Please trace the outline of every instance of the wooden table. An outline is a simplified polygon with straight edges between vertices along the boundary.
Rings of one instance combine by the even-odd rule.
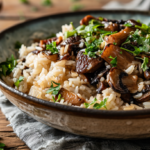
[[[71,9],[76,5],[81,5],[83,6],[82,10],[89,10],[100,9],[102,6],[111,1],[112,0],[92,0],[92,3],[91,0],[63,0],[63,4],[61,0],[52,0],[52,6],[44,6],[41,4],[43,0],[27,0],[31,3],[25,4],[21,3],[21,0],[1,0],[3,1],[3,5],[2,9],[0,13],[0,31],[1,31],[13,25],[23,22],[28,19],[36,18],[42,16],[50,14],[72,11]],[[4,143],[6,145],[6,149],[13,150],[29,150],[29,148],[17,137],[15,133],[13,133],[13,129],[9,126],[7,126],[9,123],[4,116],[0,110],[0,143]],[[121,2],[126,3],[132,1],[130,0],[118,0]]]

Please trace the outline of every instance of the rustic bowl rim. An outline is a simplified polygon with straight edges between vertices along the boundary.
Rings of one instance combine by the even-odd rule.
[[[1,86],[6,89],[13,93],[23,97],[27,99],[42,105],[53,107],[58,109],[67,111],[79,113],[78,112],[88,115],[92,115],[108,116],[112,117],[117,116],[131,116],[146,115],[150,115],[150,109],[134,110],[130,110],[126,111],[122,110],[102,110],[88,109],[74,106],[64,105],[61,104],[48,101],[34,97],[19,91],[9,86],[0,79],[0,86]],[[125,10],[90,10],[86,11],[70,12],[63,13],[59,13],[51,15],[48,15],[26,21],[13,26],[6,29],[1,32],[0,33],[0,41],[6,33],[12,31],[10,30],[15,30],[19,27],[34,23],[34,22],[39,21],[45,20],[47,18],[52,18],[66,16],[66,15],[69,16],[82,13],[88,14],[93,13],[116,13],[135,14],[140,13],[140,15],[150,15],[150,11],[143,11]]]

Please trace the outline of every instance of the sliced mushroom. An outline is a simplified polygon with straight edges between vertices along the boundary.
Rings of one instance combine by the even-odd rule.
[[[133,60],[134,62],[134,56],[128,52],[124,50],[120,49],[120,47],[112,44],[108,44],[105,48],[101,56],[101,58],[102,58],[111,65],[111,63],[109,63],[113,60],[110,58],[109,57],[111,56],[115,58],[116,56],[117,58],[117,65],[116,67],[122,70],[124,70],[128,68],[130,66],[131,66]]]
[[[144,70],[144,76],[146,80],[150,80],[150,70],[148,68],[145,72]]]
[[[101,77],[106,77],[106,76],[109,71],[109,69],[103,68],[99,68],[101,69],[95,72],[94,73],[93,77],[91,77],[91,84],[97,84],[99,81]]]
[[[148,92],[143,94],[139,99],[136,99],[136,101],[140,103],[141,102],[145,102],[150,100],[150,91],[148,91]]]
[[[124,41],[125,43],[125,41],[130,34],[131,31],[135,31],[135,29],[134,28],[126,27],[125,29],[120,31],[120,32],[113,34],[109,36],[107,36],[105,37],[105,41],[108,43],[113,43],[111,44],[116,43],[116,45],[120,46]]]
[[[90,20],[95,19],[96,20],[98,19],[90,15],[85,16],[83,19],[80,20],[80,25],[88,25]]]
[[[76,94],[67,90],[63,88],[59,91],[59,94],[61,94],[61,97],[64,98],[64,101],[72,104],[73,105],[79,106],[86,101],[85,100],[85,99],[81,97],[80,97]]]
[[[97,93],[101,94],[99,93],[103,93],[101,92],[106,89],[107,87],[108,89],[108,83],[104,81],[103,82],[99,82],[97,87],[97,91],[96,89]]]
[[[121,70],[116,68],[112,68],[107,76],[107,81],[110,86],[117,92],[122,93],[128,93],[132,90],[137,90],[138,88],[137,84],[138,76],[134,75],[129,75],[124,72]]]
[[[110,87],[112,87],[113,90],[120,93],[129,93],[129,91],[126,86],[124,86],[122,82],[122,78],[125,76],[129,76],[124,72],[123,73],[120,69],[114,68],[112,68],[107,76],[107,81]]]
[[[102,21],[102,24],[104,24],[104,30],[109,31],[113,31],[111,32],[118,31],[119,31],[119,25],[116,23],[111,23],[113,22],[109,23],[111,22]]]
[[[53,54],[49,51],[42,51],[42,54],[48,59],[52,61],[57,61],[59,57],[58,54]]]
[[[121,96],[121,98],[123,101],[128,103],[133,102],[135,103],[135,101],[131,93],[122,93]]]
[[[92,73],[98,69],[98,68],[102,67],[103,63],[103,59],[100,57],[95,58],[91,58],[86,55],[82,54],[84,53],[83,51],[79,51],[76,58],[76,72],[81,73]]]

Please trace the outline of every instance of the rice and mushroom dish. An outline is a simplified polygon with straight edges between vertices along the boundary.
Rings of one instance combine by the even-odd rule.
[[[19,59],[16,60],[13,56],[0,64],[1,71],[0,72],[2,80],[10,86],[22,92],[38,98],[57,103],[78,107],[94,109],[113,110],[133,110],[150,108],[150,39],[150,26],[142,23],[138,20],[136,21],[132,19],[124,21],[125,20],[113,20],[100,17],[97,18],[87,14],[80,22],[80,24],[76,29],[72,22],[68,25],[62,25],[62,32],[57,33],[56,36],[48,39],[40,39],[28,47],[21,45],[19,52]]]

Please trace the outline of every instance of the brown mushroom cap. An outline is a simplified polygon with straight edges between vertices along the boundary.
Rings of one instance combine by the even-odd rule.
[[[76,71],[79,73],[91,73],[95,71],[103,65],[103,59],[100,57],[95,58],[91,58],[86,55],[82,54],[84,53],[83,51],[79,51],[76,58]]]
[[[113,34],[109,36],[107,36],[106,35],[105,40],[108,44],[110,43],[114,44],[112,43],[116,43],[116,45],[120,46],[124,41],[125,43],[125,41],[130,34],[131,31],[135,31],[135,28],[126,27],[126,28],[117,33]]]
[[[134,75],[129,75],[124,72],[121,70],[116,68],[112,68],[107,76],[107,79],[108,83],[110,86],[111,87],[117,92],[122,93],[129,93],[130,90],[137,90],[138,86],[137,85],[138,76]]]
[[[128,68],[130,66],[131,66],[133,60],[134,62],[134,56],[128,52],[124,50],[120,49],[120,47],[112,44],[108,44],[105,48],[101,56],[101,58],[102,58],[111,65],[111,63],[109,63],[113,60],[110,58],[109,57],[111,56],[115,58],[116,56],[117,58],[117,65],[116,67],[122,70],[124,70]]]
[[[59,94],[61,94],[61,97],[64,98],[64,101],[72,104],[73,105],[79,106],[86,101],[85,100],[85,99],[81,97],[80,97],[76,94],[67,90],[63,88],[59,91]]]

